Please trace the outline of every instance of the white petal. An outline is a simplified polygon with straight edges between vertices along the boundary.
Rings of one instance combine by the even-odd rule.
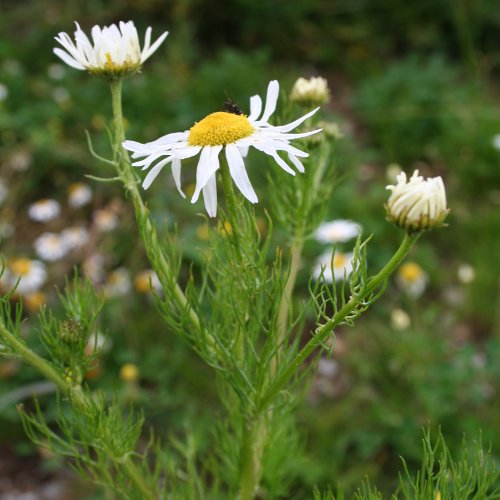
[[[262,100],[259,95],[255,95],[250,98],[250,115],[248,116],[248,120],[252,121],[253,120],[257,120],[262,110]]]
[[[290,123],[286,125],[273,127],[273,131],[274,130],[282,132],[287,132],[295,128],[306,120],[320,109],[318,106],[317,108],[311,111],[305,115]]]
[[[196,187],[191,202],[194,203],[198,200],[201,190],[212,176],[219,168],[219,162],[218,155],[223,146],[206,146],[202,149],[197,168],[196,177]]]
[[[305,169],[303,165],[298,158],[294,155],[289,153],[288,156],[291,162],[294,164],[298,171],[302,173],[305,172]]]
[[[226,156],[231,176],[236,185],[243,195],[252,203],[257,203],[258,199],[249,179],[245,167],[242,157],[238,149],[238,147],[232,144],[228,144],[226,147]]]
[[[141,55],[141,62],[145,62],[158,48],[168,35],[168,32],[164,32],[147,50],[143,50],[142,54]]]
[[[269,83],[266,99],[266,103],[263,116],[261,117],[260,121],[267,122],[269,118],[275,110],[279,94],[279,86],[278,81],[274,80]]]
[[[169,157],[156,164],[149,172],[147,176],[145,178],[143,182],[142,186],[144,189],[148,189],[154,180],[166,164],[172,161],[172,157]]]
[[[254,144],[253,146],[257,149],[267,154],[273,158],[278,164],[281,168],[291,175],[295,176],[296,174],[277,153],[275,149],[270,148],[266,148],[266,147],[260,144]]]
[[[54,54],[58,56],[61,59],[68,65],[76,69],[80,70],[84,70],[86,68],[66,52],[59,48],[54,48],[53,50]]]
[[[217,210],[217,192],[216,177],[215,172],[208,180],[203,189],[203,195],[205,206],[207,212],[210,217],[215,217]]]
[[[175,158],[172,163],[172,175],[176,186],[179,192],[184,199],[186,197],[181,188],[181,162],[179,159]]]

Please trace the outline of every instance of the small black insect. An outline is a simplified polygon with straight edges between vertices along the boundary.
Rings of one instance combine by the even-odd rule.
[[[224,109],[226,112],[238,115],[242,115],[243,114],[238,104],[235,103],[226,93],[226,97],[227,99],[224,103]]]

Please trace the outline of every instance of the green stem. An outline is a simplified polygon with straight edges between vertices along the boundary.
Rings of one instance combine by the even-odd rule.
[[[242,452],[241,477],[238,500],[250,500],[254,499],[259,486],[262,473],[262,456],[267,433],[267,428],[264,414],[257,419],[244,423],[243,432]]]
[[[0,322],[0,335],[8,345],[12,348],[15,353],[22,357],[24,361],[32,366],[48,379],[54,383],[60,391],[67,395],[71,400],[75,407],[75,411],[80,411],[90,404],[87,395],[83,392],[81,387],[73,385],[66,381],[48,362],[26,346],[24,342],[6,328],[4,324]],[[145,499],[156,499],[159,497],[152,492],[144,481],[139,470],[128,457],[122,464],[128,476],[142,494]]]
[[[22,357],[24,361],[35,368],[49,380],[55,384],[57,388],[67,395],[70,395],[72,386],[51,366],[52,365],[25,345],[25,343],[7,329],[3,323],[0,323],[0,335],[13,350]]]
[[[273,402],[278,393],[285,387],[288,382],[296,373],[318,346],[322,344],[331,333],[346,317],[352,311],[386,281],[406,256],[420,235],[420,233],[411,235],[406,234],[397,251],[381,271],[369,280],[361,295],[354,296],[326,323],[317,329],[314,335],[296,356],[292,363],[277,377],[261,400],[259,406],[262,409],[267,408],[269,404]]]
[[[114,128],[114,157],[117,170],[126,192],[132,201],[142,240],[149,260],[160,278],[172,284],[172,297],[180,311],[186,311],[193,326],[198,330],[200,329],[200,321],[195,311],[190,307],[187,299],[177,282],[172,283],[171,271],[168,261],[161,249],[159,238],[148,208],[144,204],[138,186],[138,180],[133,170],[128,156],[122,147],[125,136],[123,121],[121,94],[121,79],[110,83],[111,90]]]

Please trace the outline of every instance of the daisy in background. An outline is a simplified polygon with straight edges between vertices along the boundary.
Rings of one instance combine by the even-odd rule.
[[[225,111],[212,113],[196,123],[187,131],[168,134],[155,141],[144,144],[128,140],[123,143],[123,147],[131,152],[133,159],[145,158],[132,164],[149,171],[142,184],[146,190],[165,166],[171,164],[173,178],[179,192],[184,197],[181,187],[181,161],[200,154],[196,174],[196,186],[191,202],[195,203],[202,192],[208,216],[215,217],[217,209],[217,196],[216,173],[220,166],[219,154],[224,150],[231,177],[239,190],[251,203],[257,203],[258,199],[247,174],[243,158],[247,155],[248,149],[252,147],[272,157],[281,168],[291,175],[295,175],[294,171],[278,153],[286,153],[289,161],[299,172],[304,172],[304,167],[299,158],[307,157],[308,153],[302,151],[291,145],[291,140],[305,137],[318,133],[321,129],[300,133],[289,133],[320,109],[315,109],[287,125],[274,126],[269,123],[269,119],[276,109],[280,85],[274,80],[269,83],[264,111],[262,99],[258,94],[250,97],[250,112],[248,116]]]
[[[134,287],[136,291],[142,294],[148,294],[152,292],[161,293],[162,289],[160,281],[156,272],[151,269],[147,269],[139,272],[134,278]]]
[[[119,221],[117,214],[112,210],[108,208],[103,208],[95,211],[93,215],[93,220],[94,224],[99,231],[104,232],[110,232],[118,227]]]
[[[7,291],[12,289],[17,283],[16,293],[20,295],[25,295],[37,292],[44,284],[47,278],[47,273],[45,264],[38,260],[34,260],[26,258],[18,258],[10,261],[8,264],[4,274],[1,278],[3,284]]]
[[[353,255],[352,253],[343,253],[337,250],[334,254],[330,251],[323,254],[317,260],[313,273],[314,277],[318,279],[322,276],[326,283],[332,283],[335,281],[340,281],[348,278],[353,269],[352,261]]]
[[[69,250],[69,248],[66,241],[61,234],[45,232],[36,239],[34,243],[35,252],[43,260],[51,262],[59,260],[66,256]]]
[[[339,219],[329,222],[324,222],[319,226],[314,235],[316,240],[321,243],[337,243],[349,241],[350,239],[355,238],[361,233],[361,225],[350,220]]]
[[[28,214],[31,219],[37,222],[48,222],[56,218],[60,215],[61,209],[60,203],[53,199],[42,199],[32,204],[31,204],[28,210]]]
[[[88,184],[78,182],[71,184],[68,188],[68,204],[73,208],[80,208],[88,204],[92,199],[92,190]]]
[[[137,31],[132,21],[125,22],[121,21],[118,26],[114,24],[104,27],[94,26],[91,31],[92,42],[81,29],[79,24],[75,22],[77,28],[74,34],[74,42],[66,32],[59,33],[54,39],[64,48],[54,48],[53,52],[66,64],[78,70],[86,70],[92,73],[112,77],[122,76],[138,72],[145,61],[157,50],[168,34],[166,31],[151,45],[152,28],[148,27],[146,31],[143,49],[141,50]]]
[[[132,287],[129,271],[125,267],[121,267],[114,270],[109,273],[103,288],[105,294],[107,298],[118,297],[123,296],[129,293]]]
[[[66,229],[62,231],[61,236],[65,244],[69,250],[74,250],[79,249],[83,247],[87,244],[89,237],[89,233],[87,229],[83,227],[75,226]]]
[[[396,276],[396,280],[400,288],[413,298],[416,298],[422,295],[428,283],[428,275],[416,262],[408,262],[400,266]]]

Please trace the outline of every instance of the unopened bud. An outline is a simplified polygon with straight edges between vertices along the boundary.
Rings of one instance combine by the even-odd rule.
[[[329,100],[329,90],[327,80],[321,77],[314,77],[307,79],[301,77],[295,82],[290,95],[291,100],[300,104],[311,105],[317,105],[325,103]]]
[[[403,171],[397,177],[397,183],[386,187],[392,192],[386,205],[387,215],[388,220],[410,232],[421,231],[443,226],[443,222],[449,212],[446,203],[446,195],[444,185],[441,177],[430,178],[426,180],[415,171],[409,181]]]

